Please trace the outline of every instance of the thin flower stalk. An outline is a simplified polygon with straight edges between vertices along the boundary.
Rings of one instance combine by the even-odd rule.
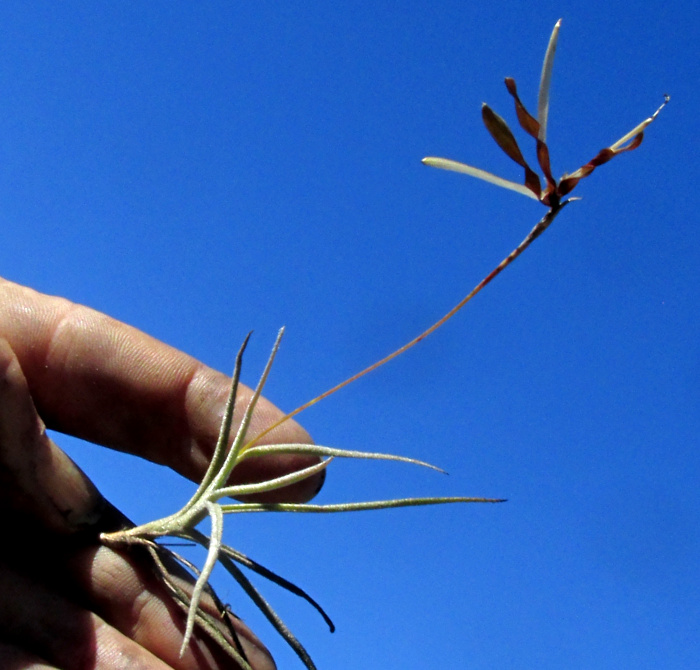
[[[235,435],[231,438],[233,417],[244,352],[250,335],[246,337],[237,355],[229,394],[216,446],[207,470],[195,493],[178,512],[159,520],[100,536],[105,545],[120,549],[144,545],[152,557],[155,570],[187,616],[180,654],[184,654],[196,626],[200,627],[246,670],[251,668],[231,626],[228,638],[218,631],[201,605],[206,592],[219,602],[207,583],[217,561],[226,569],[295,652],[308,670],[316,667],[303,646],[241,570],[242,566],[303,598],[321,614],[332,632],[333,623],[318,603],[303,590],[223,542],[224,514],[272,512],[301,513],[340,513],[404,507],[459,503],[503,503],[501,498],[465,497],[417,497],[329,504],[304,504],[222,502],[222,498],[240,497],[272,491],[300,481],[327,468],[338,458],[394,461],[444,471],[426,462],[404,456],[307,444],[285,444],[259,445],[261,438],[289,419],[412,348],[448,321],[531,245],[551,224],[564,207],[577,198],[564,199],[582,179],[619,154],[636,149],[642,141],[646,128],[654,121],[670,97],[649,117],[577,170],[557,180],[552,175],[547,137],[553,64],[562,20],[555,25],[548,44],[541,73],[536,117],[530,114],[520,99],[513,78],[505,78],[506,88],[513,100],[519,125],[535,142],[535,152],[539,174],[528,164],[507,122],[486,104],[482,105],[482,120],[495,142],[524,172],[522,183],[501,177],[481,169],[452,159],[427,157],[421,161],[428,166],[465,174],[536,200],[547,206],[547,212],[520,243],[457,304],[435,323],[398,349],[342,382],[298,407],[255,436],[248,435],[252,417],[280,345],[283,329],[279,332],[272,351]],[[320,458],[319,462],[300,471],[251,484],[227,485],[233,472],[243,460],[281,454],[302,454]],[[194,541],[206,549],[207,555],[201,571],[154,541],[167,536]],[[195,574],[194,586],[190,593],[176,585],[160,556],[167,553]],[[197,529],[197,525],[207,517],[212,521],[209,537]],[[230,616],[221,605],[223,616]]]
[[[514,250],[463,298],[439,320],[403,346],[328,390],[299,406],[259,434],[244,447],[245,449],[286,421],[404,353],[433,333],[464,308],[468,302],[509,265],[536,239],[546,230],[566,204],[578,198],[563,199],[581,179],[591,174],[595,168],[621,153],[635,149],[640,145],[646,129],[670,100],[670,96],[665,95],[663,104],[649,117],[609,147],[600,151],[593,159],[570,175],[564,175],[558,184],[552,175],[549,160],[549,151],[546,141],[550,91],[554,59],[561,22],[561,18],[555,25],[548,44],[541,74],[538,98],[538,118],[533,117],[521,102],[514,79],[509,77],[505,79],[506,88],[513,98],[519,124],[526,133],[536,140],[536,155],[547,186],[543,189],[540,184],[540,178],[525,160],[512,132],[504,120],[484,103],[482,107],[482,118],[489,132],[502,150],[525,170],[524,183],[519,183],[456,160],[432,156],[423,158],[422,163],[428,166],[468,175],[543,203],[550,209]]]

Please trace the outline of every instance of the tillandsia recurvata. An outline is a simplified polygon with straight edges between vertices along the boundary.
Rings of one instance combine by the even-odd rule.
[[[241,570],[241,565],[302,597],[320,612],[332,631],[333,624],[319,605],[304,591],[222,542],[224,514],[259,512],[330,513],[449,503],[496,503],[502,499],[474,497],[422,497],[334,504],[266,504],[243,502],[223,502],[223,499],[271,491],[299,481],[328,467],[335,458],[380,459],[414,464],[440,471],[438,467],[413,459],[389,454],[347,450],[309,444],[282,444],[259,446],[259,439],[283,422],[411,348],[445,323],[544,232],[563,208],[575,198],[565,199],[579,181],[619,154],[637,148],[642,141],[644,131],[668,101],[668,96],[656,112],[615,143],[597,153],[594,158],[577,170],[556,180],[552,174],[546,140],[551,76],[561,20],[551,34],[542,69],[536,116],[530,114],[520,100],[514,79],[505,78],[506,88],[514,100],[516,115],[521,127],[536,142],[536,158],[544,180],[527,164],[512,132],[504,120],[484,103],[481,115],[488,131],[502,150],[525,171],[523,184],[502,178],[466,164],[442,158],[423,158],[423,164],[469,175],[528,196],[547,206],[547,212],[520,244],[453,308],[433,325],[396,351],[296,409],[258,435],[250,436],[247,429],[280,344],[281,330],[236,434],[231,439],[233,411],[247,337],[238,353],[229,396],[216,447],[206,473],[194,495],[179,511],[167,517],[121,531],[103,534],[100,540],[107,546],[124,549],[136,545],[148,550],[156,572],[168,588],[173,598],[187,616],[180,654],[186,649],[196,624],[215,639],[242,668],[251,668],[230,624],[227,636],[221,632],[216,617],[201,606],[203,594],[208,592],[218,605],[220,618],[226,620],[232,615],[228,607],[222,605],[207,584],[216,562],[223,565],[298,655],[308,669],[316,668],[305,649]],[[317,464],[292,474],[253,484],[227,486],[233,470],[245,460],[266,455],[290,453],[304,454],[319,457]],[[156,541],[165,536],[185,539],[202,545],[208,552],[201,570]],[[179,585],[163,558],[165,554],[175,558],[196,575],[195,587],[189,593]],[[207,536],[195,528],[208,516],[212,532]]]

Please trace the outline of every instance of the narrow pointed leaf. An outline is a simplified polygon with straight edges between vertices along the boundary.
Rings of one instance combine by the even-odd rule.
[[[525,169],[524,185],[540,200],[542,192],[541,183],[539,177],[528,165]]]
[[[620,148],[634,137],[633,144],[636,140],[634,147],[627,147],[631,150],[641,143],[641,135],[643,130],[654,121],[660,112],[670,100],[670,95],[664,95],[664,101],[660,107],[656,110],[652,116],[646,119],[609,148],[616,152],[621,150]]]
[[[322,617],[328,626],[331,633],[335,631],[335,625],[329,616],[318,602],[305,591],[298,586],[262,565],[241,552],[223,543],[219,554],[226,556],[297,596],[309,603]],[[194,528],[186,533],[181,533],[179,537],[192,540],[206,547],[208,540],[204,534]],[[196,572],[196,568],[190,565],[190,569]],[[183,560],[179,555],[178,559]]]
[[[548,146],[543,142],[538,139],[537,144],[537,154],[538,162],[543,173],[544,174],[548,184],[548,191],[553,191],[556,187],[556,181],[553,176],[551,169]]]
[[[281,328],[278,332],[273,348],[260,378],[252,396],[249,401],[230,450],[222,466],[210,486],[211,490],[222,487],[226,481],[239,458],[240,452],[243,447],[246,435],[255,407],[263,389],[276,355],[279,349],[280,343],[285,329]]]
[[[338,513],[354,511],[364,511],[415,506],[439,505],[454,503],[497,503],[506,502],[505,499],[497,499],[466,497],[427,497],[423,498],[413,498],[382,500],[352,503],[324,504],[265,503],[246,503],[234,505],[222,505],[224,513],[273,512],[331,513]]]
[[[606,148],[600,151],[593,159],[573,173],[561,179],[557,191],[560,196],[565,196],[573,189],[580,180],[588,176],[598,167],[608,162],[618,155],[627,151],[633,150],[640,145],[643,137],[643,133],[639,133],[629,145],[621,149],[614,150],[611,148]]]
[[[616,154],[622,152],[636,149],[641,144],[644,132],[640,128],[645,128],[648,124],[647,122],[643,122],[632,131],[612,145],[609,149]],[[648,118],[647,121],[651,121]]]
[[[242,364],[243,355],[252,334],[252,330],[245,338],[237,354],[229,393],[215,449],[206,472],[199,485],[196,492],[184,507],[183,512],[193,507],[204,494],[220,469],[225,459],[231,428]]]
[[[523,167],[525,171],[524,184],[533,194],[539,198],[541,193],[541,187],[539,178],[526,162],[512,132],[503,118],[494,112],[485,102],[482,106],[482,117],[487,129],[499,146],[514,162]]]
[[[482,119],[487,129],[502,150],[514,161],[524,168],[528,166],[511,131],[505,120],[496,113],[484,102],[482,105]]]
[[[223,522],[223,513],[220,506],[207,501],[206,506],[211,518],[211,535],[206,560],[193,590],[186,623],[186,628],[179,654],[182,657],[192,635],[195,621],[199,608],[199,603],[212,571],[219,557],[219,551],[222,542]]]
[[[220,552],[225,555],[295,595],[301,598],[311,605],[322,617],[328,626],[331,633],[335,632],[335,625],[330,617],[318,602],[314,599],[305,591],[293,583],[251,559],[246,555],[232,548],[227,545],[223,545]]]
[[[448,159],[433,157],[427,157],[421,160],[426,165],[437,168],[456,172],[474,177],[503,188],[511,190],[536,200],[539,200],[538,195],[535,195],[532,190],[519,183],[508,180],[481,169],[456,161]]]
[[[223,566],[234,578],[277,631],[284,639],[302,661],[308,670],[316,670],[316,667],[308,653],[303,646],[284,623],[280,616],[278,615],[267,601],[229,557],[225,555],[220,555],[220,561]]]
[[[549,41],[544,60],[541,75],[538,98],[538,111],[537,116],[539,124],[538,140],[546,142],[550,89],[553,64],[561,22],[561,18],[555,25]]]
[[[171,559],[180,563],[197,577],[200,573],[198,569],[189,561],[177,553],[167,549],[163,545],[154,545],[146,547],[155,565],[157,576],[168,590],[177,606],[187,614],[189,609],[190,594],[181,588],[171,574],[171,568],[167,567],[161,559],[160,553],[164,553]],[[197,622],[208,635],[219,644],[222,650],[234,660],[240,666],[240,670],[253,670],[245,658],[238,634],[229,619],[224,619],[233,643],[226,639],[219,627],[218,622],[213,616],[200,608],[197,614]],[[219,611],[223,611],[223,605],[213,589],[207,587],[207,593],[214,601]],[[206,547],[206,541],[201,543]]]
[[[505,79],[506,88],[514,99],[517,117],[522,128],[534,139],[538,139],[540,124],[527,110],[519,98],[515,80],[509,77]]]
[[[644,136],[644,132],[638,132],[629,143],[624,146],[620,146],[620,145],[616,143],[615,148],[609,148],[614,152],[614,156],[624,152],[631,151],[635,149],[642,143]]]
[[[561,179],[558,189],[558,193],[563,196],[569,193],[581,179],[590,175],[596,168],[622,153],[636,149],[642,142],[644,135],[644,129],[652,123],[670,100],[670,96],[665,95],[663,104],[649,117],[611,146],[600,151],[593,159],[573,173]]]
[[[244,453],[244,458],[274,454],[302,454],[326,457],[333,457],[363,459],[385,460],[401,462],[422,466],[445,474],[443,469],[424,461],[402,456],[391,454],[353,450],[347,450],[317,445],[288,443],[290,444],[264,445],[251,448]]]

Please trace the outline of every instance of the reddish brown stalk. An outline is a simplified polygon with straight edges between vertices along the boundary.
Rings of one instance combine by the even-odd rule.
[[[298,407],[260,433],[243,447],[244,450],[252,446],[264,436],[291,418],[364,376],[380,367],[409,350],[438,329],[455,315],[476,295],[530,246],[549,226],[560,211],[571,199],[563,202],[554,204],[547,213],[534,227],[519,245],[507,256],[487,275],[461,300],[440,319],[420,334],[393,352],[342,382]]]

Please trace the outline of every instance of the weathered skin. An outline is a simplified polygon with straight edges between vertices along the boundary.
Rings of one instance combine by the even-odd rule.
[[[232,663],[201,638],[179,659],[183,619],[139,555],[123,556],[96,543],[99,533],[117,529],[129,522],[103,498],[87,477],[46,435],[46,427],[164,464],[196,482],[203,475],[214,446],[230,382],[228,377],[135,329],[95,311],[0,279],[0,509],[4,535],[0,560],[0,668],[164,668],[191,669],[232,667]],[[271,459],[250,459],[236,473],[235,482],[255,481],[300,469],[314,461],[303,456],[287,456]],[[242,623],[235,621],[248,656],[256,670],[275,668],[273,660],[257,639]],[[313,497],[323,482],[319,476],[258,499],[268,501],[306,501]],[[291,420],[264,437],[262,443],[311,442],[307,433]],[[256,409],[250,434],[256,434],[281,417],[281,411],[263,399]],[[237,415],[242,412],[251,390],[240,386]]]

